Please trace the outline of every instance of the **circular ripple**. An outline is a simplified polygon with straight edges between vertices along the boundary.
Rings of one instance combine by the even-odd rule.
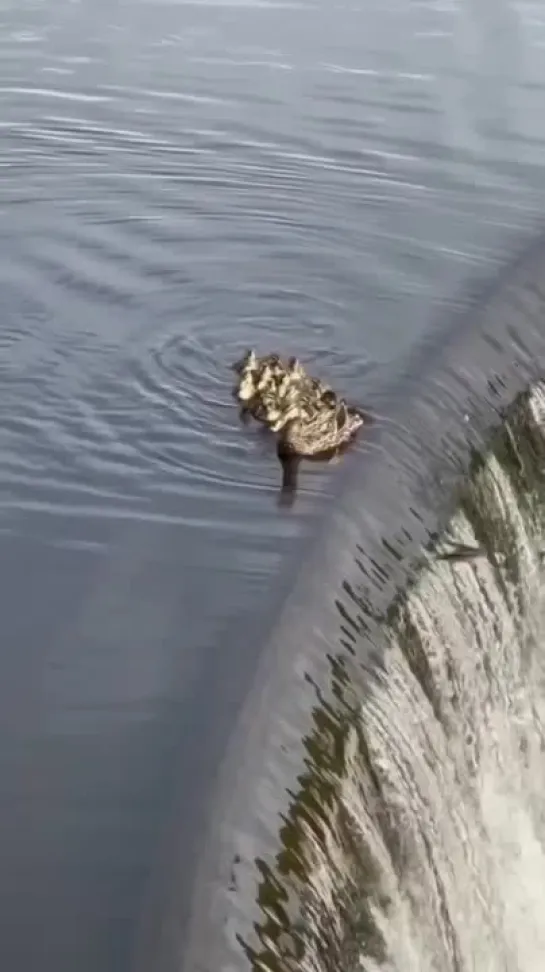
[[[132,376],[146,413],[141,447],[163,465],[182,468],[186,477],[221,486],[238,487],[249,480],[248,441],[258,450],[263,443],[263,435],[243,436],[239,426],[236,404],[232,396],[234,376],[230,366],[245,350],[248,341],[243,332],[231,337],[222,330],[220,322],[203,309],[183,321],[183,330],[177,325],[151,332],[137,349],[132,361]],[[259,488],[270,486],[270,469],[262,468],[251,476],[252,486]]]
[[[180,318],[169,315],[168,323],[147,330],[133,350],[130,377],[140,400],[140,448],[163,468],[183,470],[185,478],[220,487],[271,489],[271,469],[277,486],[278,469],[262,459],[276,455],[270,434],[258,424],[241,425],[232,393],[234,376],[230,366],[250,345],[262,352],[276,350],[284,354],[298,354],[310,368],[348,393],[355,375],[361,376],[362,364],[335,346],[336,321],[329,308],[321,307],[309,324],[309,298],[303,294],[246,295],[242,314],[226,306],[223,315],[221,298],[198,302]]]

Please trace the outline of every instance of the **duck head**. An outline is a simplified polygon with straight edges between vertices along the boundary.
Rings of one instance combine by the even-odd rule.
[[[287,366],[286,371],[288,375],[292,378],[299,379],[306,377],[304,369],[296,357],[290,357]]]
[[[256,395],[256,385],[255,376],[252,371],[247,371],[242,374],[237,390],[237,394],[240,401],[247,402],[251,400]]]
[[[267,361],[261,367],[256,382],[256,392],[261,393],[274,386],[277,380],[276,375],[276,369],[275,365]]]
[[[233,371],[241,375],[247,371],[255,369],[257,362],[257,357],[253,349],[248,349],[240,360],[236,361],[232,366]]]

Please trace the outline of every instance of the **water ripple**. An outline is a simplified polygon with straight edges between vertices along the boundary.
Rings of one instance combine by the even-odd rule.
[[[462,5],[369,0],[198,0],[194,2],[25,0],[0,5],[0,281],[1,293],[0,533],[5,552],[3,625],[8,649],[0,655],[0,712],[8,728],[0,792],[0,828],[15,862],[0,873],[4,917],[0,965],[24,970],[41,967],[44,945],[57,972],[125,969],[129,918],[139,910],[158,827],[156,818],[131,846],[126,825],[165,799],[162,779],[141,782],[160,751],[180,753],[168,711],[185,714],[195,672],[207,686],[228,619],[248,617],[329,491],[335,472],[316,465],[303,469],[299,502],[290,512],[276,507],[280,473],[272,439],[257,427],[241,427],[231,395],[231,363],[248,345],[300,355],[311,370],[366,405],[374,373],[413,344],[463,292],[469,275],[485,273],[533,223],[542,206],[545,151],[541,105],[545,82],[540,5],[497,6],[498,30],[492,33],[477,1]],[[128,752],[117,750],[111,728],[129,719],[126,699],[137,676]],[[33,815],[20,843],[21,821],[9,822],[10,807],[22,805]],[[97,869],[95,848],[111,848],[116,856]],[[21,921],[18,892],[25,881],[32,890]],[[111,809],[112,822],[96,818],[98,797]],[[98,776],[112,749],[111,784]],[[73,801],[74,765],[82,775],[77,806]],[[61,773],[66,745],[75,753],[72,767]],[[15,740],[21,738],[25,772],[19,773]]]
[[[0,97],[10,95],[23,95],[30,98],[45,98],[65,100],[86,103],[104,103],[111,100],[109,96],[62,90],[52,88],[5,86],[0,86]]]

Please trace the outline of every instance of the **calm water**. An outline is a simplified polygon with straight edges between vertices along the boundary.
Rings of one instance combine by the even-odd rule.
[[[540,219],[544,183],[545,18],[540,3],[446,2],[198,2],[6,0],[0,4],[0,246],[1,320],[0,509],[3,637],[0,658],[0,965],[22,971],[125,969],[159,835],[170,804],[175,767],[198,774],[200,727],[208,685],[227,628],[260,609],[283,561],[327,502],[333,471],[306,469],[298,504],[289,515],[276,506],[279,473],[270,443],[253,430],[240,430],[230,396],[229,362],[248,344],[300,353],[316,370],[361,401],[390,363],[432,326],[442,302],[459,298],[468,279],[498,261]],[[246,656],[232,658],[233,679]]]

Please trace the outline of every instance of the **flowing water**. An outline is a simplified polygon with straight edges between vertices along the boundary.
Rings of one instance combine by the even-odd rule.
[[[390,419],[371,441],[367,461],[346,485],[335,514],[305,565],[268,638],[264,664],[241,713],[211,807],[192,898],[187,911],[187,876],[175,855],[169,867],[171,878],[141,953],[147,960],[152,944],[155,968],[331,972],[424,970],[428,972],[535,972],[542,967],[545,942],[541,912],[545,882],[545,663],[543,652],[545,533],[545,384],[538,377],[545,367],[543,244],[539,265],[504,284],[482,317],[477,306],[469,316],[471,327],[428,368],[428,390],[411,394],[390,411]],[[449,402],[451,416],[440,415]]]
[[[259,948],[248,949],[255,969],[368,970],[535,972],[542,967],[545,943],[542,915],[545,876],[545,657],[543,652],[545,525],[545,386],[539,385],[517,407],[487,455],[475,457],[473,474],[447,527],[445,542],[435,545],[422,564],[418,581],[382,622],[384,635],[380,665],[366,663],[364,678],[355,676],[367,632],[357,587],[342,604],[342,647],[331,675],[341,684],[341,711],[325,707],[316,723],[314,745],[298,800],[293,802],[276,868],[262,874],[269,901],[258,927]],[[461,543],[470,550],[452,558],[452,543]]]
[[[297,505],[289,514],[277,508],[279,471],[268,439],[240,426],[230,397],[229,363],[247,345],[297,352],[318,372],[352,397],[387,408],[384,374],[421,336],[438,328],[443,308],[465,305],[468,281],[488,276],[541,221],[545,152],[543,117],[545,20],[539,3],[292,0],[171,2],[152,0],[4,0],[0,4],[0,383],[0,520],[2,639],[0,659],[0,966],[31,972],[47,963],[57,972],[129,969],[168,820],[178,820],[191,854],[233,712],[252,681],[272,588],[336,492],[337,472],[317,466],[305,469]],[[393,967],[424,967],[432,936],[418,940],[410,902],[386,928],[385,908],[373,911],[373,932]],[[376,686],[368,742],[377,765],[395,765],[380,725],[389,703]],[[466,878],[441,860],[436,866],[447,912]],[[432,585],[459,575],[484,586],[483,565],[444,563]],[[401,647],[389,654],[402,705],[407,705]],[[529,931],[519,939],[532,951],[533,897],[520,899]],[[457,835],[425,838],[446,861]],[[355,782],[344,801],[360,827],[375,826],[358,813]],[[468,966],[473,926],[459,918],[467,933],[457,961]],[[398,748],[411,746],[425,763],[425,745],[409,732]],[[391,776],[392,808],[410,793]],[[539,856],[533,856],[527,885],[539,886]],[[441,651],[461,650],[456,628]],[[497,748],[504,763],[515,743],[510,737]],[[247,631],[256,619],[257,640],[225,633]],[[417,777],[414,800],[433,783]],[[468,855],[481,852],[472,829]],[[440,811],[429,795],[430,826]],[[395,899],[385,865],[386,894]],[[440,763],[442,737],[432,740]],[[419,842],[407,824],[407,845]],[[496,604],[487,588],[481,604]],[[433,594],[421,593],[430,612]]]

